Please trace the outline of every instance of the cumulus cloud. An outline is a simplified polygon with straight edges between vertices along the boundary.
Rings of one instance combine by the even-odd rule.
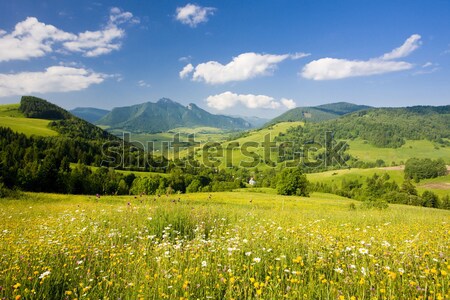
[[[210,15],[213,15],[216,9],[211,7],[203,7],[190,3],[183,7],[178,7],[176,10],[176,14],[175,18],[182,23],[188,25],[193,28],[197,26],[198,24],[207,22]]]
[[[199,64],[188,73],[185,72],[186,67],[179,73],[188,74],[192,72],[192,80],[197,81],[202,81],[209,84],[221,84],[229,82],[245,80],[260,76],[270,75],[279,63],[290,57],[289,54],[282,55],[260,54],[251,52],[241,54],[234,58],[228,64],[224,65],[216,61],[210,61]]]
[[[137,18],[133,17],[132,13],[123,11],[118,8],[112,8],[110,11],[109,21],[101,30],[95,31],[88,31],[76,34],[66,32],[53,26],[40,22],[36,17],[29,17],[24,21],[17,23],[13,31],[9,34],[3,30],[0,30],[0,61],[21,60],[27,60],[31,58],[41,57],[54,51],[57,46],[60,46],[59,51],[79,52],[88,57],[93,57],[109,53],[114,50],[118,50],[121,45],[120,41],[125,35],[124,30],[117,26],[127,22],[133,23],[140,22]]]
[[[38,93],[61,92],[77,91],[85,89],[91,85],[103,82],[107,75],[97,73],[81,68],[77,68],[62,66],[53,66],[48,68],[43,72],[25,72],[14,74],[0,74],[0,97]]]
[[[179,73],[180,78],[182,78],[182,79],[187,77],[190,73],[192,73],[194,69],[193,65],[189,63],[189,64],[184,67]]]
[[[296,104],[294,100],[290,99],[282,98],[280,101],[286,108],[291,109],[295,108],[296,106]]]
[[[315,80],[324,80],[341,79],[350,77],[365,76],[380,74],[411,69],[414,64],[402,61],[393,61],[396,59],[404,57],[410,54],[421,45],[420,35],[414,34],[405,41],[403,45],[379,57],[366,60],[354,60],[331,58],[327,57],[312,61],[303,67],[301,74],[304,78]]]
[[[209,96],[206,100],[208,107],[210,107],[219,110],[224,110],[235,106],[239,104],[243,105],[248,108],[254,109],[256,108],[275,109],[279,108],[283,105],[288,108],[292,108],[296,106],[293,100],[283,98],[281,101],[277,101],[272,97],[264,95],[242,94],[236,94],[229,91],[223,93],[215,95]]]
[[[76,35],[62,31],[51,25],[39,22],[35,17],[28,17],[27,19],[16,24],[15,29],[8,35],[4,30],[0,34],[0,61],[21,60],[27,60],[31,58],[44,56],[53,51],[52,47],[55,42],[59,42],[67,40],[74,39]]]

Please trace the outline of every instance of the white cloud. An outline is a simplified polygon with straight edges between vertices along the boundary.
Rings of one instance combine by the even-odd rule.
[[[47,25],[38,21],[35,17],[28,17],[27,19],[16,24],[14,31],[7,35],[4,30],[0,36],[0,61],[21,60],[27,60],[31,58],[44,56],[53,51],[52,46],[56,42],[72,39],[75,37],[73,34],[67,33],[51,25]]]
[[[250,52],[241,54],[234,58],[228,64],[224,65],[216,61],[210,61],[197,65],[194,69],[192,80],[197,81],[203,81],[209,84],[221,84],[234,81],[241,81],[260,76],[270,75],[279,63],[290,57],[290,54],[281,55],[261,54]]]
[[[383,55],[382,58],[384,60],[391,60],[405,57],[412,53],[415,50],[420,46],[422,42],[420,41],[421,37],[421,36],[417,34],[413,34],[405,41],[403,45],[395,49],[390,52]]]
[[[297,106],[294,100],[290,99],[282,98],[280,101],[286,108],[291,109],[295,108]]]
[[[198,24],[207,22],[210,15],[213,15],[216,9],[211,7],[203,7],[190,3],[183,7],[178,7],[176,10],[176,14],[175,18],[182,23],[188,25],[193,28],[197,26]]]
[[[419,75],[430,74],[435,72],[439,70],[440,70],[439,64],[434,63],[430,62],[428,62],[423,65],[422,64],[422,69],[417,71],[412,74],[415,75]]]
[[[119,28],[118,25],[128,22],[135,23],[139,23],[139,19],[133,17],[133,14],[129,12],[125,12],[116,7],[115,7],[110,10],[110,15],[108,24],[102,30],[96,31],[87,31],[79,34],[73,39],[64,43],[63,46],[68,50],[74,52],[82,52],[84,56],[90,57],[94,57],[110,53],[114,50],[120,49],[121,45],[120,39],[124,37],[125,33],[123,29]]]
[[[290,58],[293,60],[295,60],[310,56],[312,54],[308,53],[301,52],[297,52],[295,53],[290,55]]]
[[[52,25],[48,25],[39,21],[34,17],[29,17],[24,21],[17,23],[13,31],[8,34],[4,30],[0,30],[0,61],[21,60],[27,60],[31,58],[41,57],[53,52],[58,44],[63,49],[56,49],[61,52],[65,51],[80,52],[84,55],[90,57],[97,56],[109,53],[114,50],[118,50],[121,46],[120,39],[124,37],[124,30],[119,28],[118,25],[128,22],[135,23],[139,21],[129,12],[124,12],[116,7],[110,10],[110,17],[108,22],[102,30],[94,31],[88,31],[76,34],[70,33],[59,29]]]
[[[180,78],[182,78],[182,79],[186,77],[191,73],[193,72],[194,68],[192,64],[189,64],[185,66],[179,73]]]
[[[321,59],[312,61],[304,67],[301,74],[304,78],[316,80],[322,80],[341,79],[351,77],[366,76],[404,70],[410,69],[414,66],[410,63],[404,62],[386,61],[378,59],[374,59],[366,61],[351,60],[330,58],[323,58]]]
[[[330,58],[329,57],[311,61],[311,62],[305,65],[300,74],[305,78],[315,80],[326,80],[341,79],[351,77],[375,75],[398,71],[407,70],[413,68],[413,64],[402,61],[392,61],[395,59],[407,56],[420,46],[420,35],[414,34],[406,40],[403,45],[380,57],[370,59],[365,61],[361,60],[354,60]]]
[[[294,101],[290,99],[283,98],[279,101],[277,101],[272,97],[264,95],[242,94],[236,94],[228,91],[217,95],[210,96],[206,99],[208,107],[210,107],[219,110],[224,110],[235,106],[240,104],[248,108],[254,109],[258,108],[271,109],[278,109],[283,105],[290,109],[295,107],[296,105]]]
[[[143,80],[139,80],[138,82],[138,86],[143,87],[147,87],[147,88],[151,87],[151,85]]]
[[[77,91],[85,89],[91,85],[103,82],[107,75],[97,73],[81,68],[77,68],[61,66],[53,66],[48,68],[43,72],[25,72],[14,74],[0,74],[0,97],[38,93],[61,92]]]

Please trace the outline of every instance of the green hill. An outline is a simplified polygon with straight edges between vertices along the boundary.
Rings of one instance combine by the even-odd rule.
[[[19,110],[25,117],[32,119],[41,119],[52,120],[48,123],[48,127],[64,136],[72,138],[81,138],[89,140],[116,140],[117,138],[98,127],[88,122],[76,117],[64,109],[43,99],[31,96],[23,96],[20,103]]]
[[[32,119],[26,118],[22,112],[19,109],[20,104],[7,104],[5,105],[0,105],[0,127],[5,127],[10,128],[14,131],[30,136],[34,135],[41,136],[55,136],[59,133],[49,127],[50,120],[42,119]]]
[[[150,102],[126,107],[115,108],[109,113],[97,122],[97,125],[108,126],[108,130],[118,129],[136,132],[157,133],[180,127],[214,127],[224,129],[239,129],[237,130],[247,129],[251,127],[250,123],[240,118],[236,118],[225,116],[212,114],[200,108],[194,104],[190,104],[185,106],[166,98],[164,98],[155,103]]]
[[[297,107],[286,112],[270,121],[270,124],[281,122],[303,121],[314,122],[319,122],[338,118],[343,115],[357,111],[364,110],[370,108],[370,106],[360,105],[344,102],[337,102],[339,103],[334,103],[311,107]]]
[[[78,107],[70,111],[70,114],[71,113],[77,117],[91,123],[95,123],[96,122],[102,118],[110,112],[109,110],[87,107]]]

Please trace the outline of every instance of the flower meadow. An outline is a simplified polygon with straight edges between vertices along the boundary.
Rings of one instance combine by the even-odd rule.
[[[226,193],[150,196],[97,197],[42,194],[27,194],[24,200],[0,200],[0,299],[353,299],[450,299],[450,211],[398,205],[392,205],[386,210],[349,209],[349,205],[357,202],[331,195],[314,193],[310,198],[286,197],[262,193],[230,192]]]

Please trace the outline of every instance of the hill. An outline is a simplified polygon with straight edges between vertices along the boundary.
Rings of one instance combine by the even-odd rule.
[[[64,136],[72,138],[80,138],[90,140],[115,140],[117,138],[98,127],[73,115],[60,107],[47,101],[46,100],[31,96],[22,96],[20,104],[18,108],[19,112],[23,114],[26,118],[35,119],[40,119],[49,120],[48,127]]]
[[[304,121],[315,122],[319,122],[338,118],[343,115],[357,111],[364,110],[372,107],[363,105],[358,105],[350,103],[344,102],[337,102],[339,103],[334,103],[322,105],[311,107],[297,107],[286,112],[270,121],[270,124],[281,122]]]
[[[89,107],[78,107],[74,109],[69,111],[71,113],[77,117],[91,123],[95,123],[109,113],[111,111],[107,110]]]
[[[23,133],[28,136],[36,135],[39,136],[55,136],[59,133],[49,128],[50,120],[40,119],[29,119],[24,116],[22,112],[19,111],[19,104],[7,104],[5,105],[0,105],[0,127],[5,127],[10,128],[14,131],[18,132]]]
[[[121,129],[133,132],[142,132],[151,133],[162,132],[179,127],[214,127],[224,129],[237,129],[239,130],[251,128],[251,124],[240,118],[236,118],[220,115],[214,115],[200,108],[194,104],[184,106],[167,98],[163,98],[155,103],[150,102],[126,107],[115,108],[109,113],[97,122],[97,125],[108,126],[108,129]]]
[[[303,143],[307,141],[322,141],[324,136],[325,132],[329,131],[333,132],[335,139],[348,140],[360,139],[365,140],[370,144],[377,147],[392,148],[397,148],[405,144],[405,140],[427,140],[439,143],[445,145],[450,137],[450,105],[445,106],[420,106],[401,108],[374,108],[345,115],[339,118],[319,123],[308,123],[303,127],[298,127],[287,132],[281,140],[299,141]]]

